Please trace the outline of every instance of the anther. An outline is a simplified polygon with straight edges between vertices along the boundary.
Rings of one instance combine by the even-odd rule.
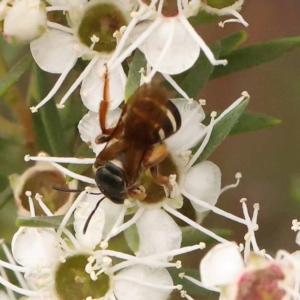
[[[247,91],[243,91],[241,95],[247,98],[251,97],[250,96],[248,92]]]
[[[185,275],[185,274],[186,273],[182,272],[178,274],[179,278],[183,279]]]
[[[239,250],[241,253],[244,249],[244,244],[240,243],[239,246]]]
[[[239,172],[237,172],[235,176],[236,179],[241,179],[242,178],[242,174]]]
[[[39,152],[38,155],[38,157],[47,157],[47,154],[44,152]]]
[[[260,207],[259,203],[255,203],[253,206],[254,209],[259,210],[260,208]]]
[[[215,111],[214,111],[209,115],[213,118],[215,118],[217,116],[217,112]]]
[[[249,232],[245,234],[244,238],[246,241],[251,239],[251,235],[252,236],[250,232]]]
[[[199,245],[200,249],[202,250],[206,248],[206,244],[204,242],[200,242]]]
[[[206,105],[206,100],[204,99],[199,99],[199,104],[203,106]]]
[[[176,285],[176,289],[178,290],[182,290],[183,286],[179,284],[180,285]]]
[[[31,197],[32,195],[31,191],[26,191],[25,194],[27,197]]]
[[[32,113],[35,113],[39,110],[34,106],[32,107],[30,107],[30,109]]]
[[[175,264],[175,266],[178,270],[179,269],[182,267],[182,263],[179,259]]]
[[[245,203],[247,200],[247,198],[241,198],[240,203]]]
[[[108,242],[107,241],[103,241],[100,243],[100,247],[103,249],[107,249],[108,246]]]
[[[24,161],[29,162],[30,160],[30,156],[29,154],[25,155],[24,160]]]
[[[58,104],[60,103],[56,104],[56,106],[58,109],[62,109],[66,106],[63,104]]]

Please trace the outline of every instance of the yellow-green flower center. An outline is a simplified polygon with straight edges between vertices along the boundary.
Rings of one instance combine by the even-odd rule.
[[[90,47],[93,43],[91,39],[94,36],[100,39],[95,43],[94,50],[100,52],[111,53],[116,47],[116,38],[112,35],[123,26],[127,25],[126,17],[124,15],[115,5],[106,3],[99,3],[101,4],[94,5],[88,8],[85,12],[84,16],[78,29],[78,35],[82,43]]]
[[[65,263],[60,264],[56,272],[55,281],[55,289],[59,299],[64,300],[80,300],[85,299],[88,297],[92,297],[93,299],[97,299],[105,296],[109,289],[110,283],[109,276],[103,273],[98,276],[97,280],[93,281],[90,276],[85,270],[87,263],[88,255],[75,255],[77,256],[68,257]]]

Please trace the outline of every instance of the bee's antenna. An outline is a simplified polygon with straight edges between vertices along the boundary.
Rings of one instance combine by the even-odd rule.
[[[70,189],[61,187],[53,186],[52,185],[52,189],[63,192],[75,193],[80,192],[82,192],[86,190],[78,189]],[[89,194],[94,195],[99,195],[102,193],[94,193],[90,192]]]
[[[86,221],[84,226],[83,233],[84,234],[86,233],[87,229],[92,217],[96,211],[98,207],[102,201],[102,200],[106,198],[104,197],[100,199],[97,203],[94,209],[93,210],[90,214]]]

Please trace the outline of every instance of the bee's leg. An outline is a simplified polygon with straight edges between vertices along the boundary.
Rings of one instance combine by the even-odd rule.
[[[157,184],[163,186],[167,194],[167,197],[171,197],[172,191],[173,190],[172,186],[168,177],[161,174],[160,174],[159,170],[158,165],[154,165],[156,166],[152,166],[150,169],[153,179]]]

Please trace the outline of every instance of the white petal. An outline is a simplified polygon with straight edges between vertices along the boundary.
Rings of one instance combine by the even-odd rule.
[[[229,243],[227,244],[219,244],[211,249],[204,257],[200,263],[200,267],[201,279],[203,284],[211,287],[218,286],[227,285],[234,282],[237,278],[239,274],[243,271],[244,267],[244,263],[240,252],[239,251],[238,246],[234,243]]]
[[[81,120],[79,123],[78,127],[80,135],[82,140],[88,144],[90,148],[92,148],[93,152],[97,154],[101,151],[102,151],[105,146],[105,144],[97,144],[96,145],[95,140],[98,135],[102,133],[99,123],[99,115],[100,114],[89,111]],[[107,117],[107,128],[111,128],[115,126],[120,116],[121,112],[121,110],[117,108],[117,109],[108,112]]]
[[[11,299],[5,292],[0,290],[0,299],[3,300],[11,300]]]
[[[103,99],[104,85],[104,75],[106,70],[104,64],[108,61],[100,58],[97,63],[88,74],[83,81],[80,93],[84,104],[88,109],[94,112],[98,112],[100,103]],[[113,71],[108,73],[109,83],[109,100],[110,102],[109,109],[112,110],[118,107],[124,98],[124,91],[125,87],[121,80],[121,76],[117,67]],[[125,76],[123,69],[122,68],[123,76]]]
[[[75,235],[78,241],[83,248],[93,249],[101,242],[103,229],[105,221],[105,214],[103,210],[98,207],[91,219],[88,226],[87,231],[83,234],[83,229],[85,225],[88,218],[95,207],[96,203],[89,201],[92,195],[87,195],[86,202],[81,202],[76,209],[74,215],[74,229],[76,233]]]
[[[157,70],[160,72],[170,74],[179,74],[190,68],[196,61],[200,53],[200,48],[179,20],[175,20],[173,38],[169,48],[160,62],[158,61],[163,48],[171,32],[172,27],[171,22],[168,18],[165,18],[163,22],[159,26],[145,41],[140,48],[144,53],[149,64],[154,67],[159,63]]]
[[[159,300],[166,300],[172,291],[165,290],[161,290],[135,283],[125,280],[115,280],[114,291],[115,296],[119,300]],[[164,286],[164,285],[169,286],[174,284],[171,277],[167,270],[163,268],[151,268],[146,266],[140,265],[135,266],[124,269],[117,274],[116,279],[118,275],[131,277],[149,283],[158,284]]]
[[[25,267],[35,268],[40,267],[52,267],[59,259],[62,253],[55,231],[52,229],[44,229],[38,228],[20,227],[18,231],[15,234],[12,241],[12,252],[15,259],[19,264]]]
[[[73,48],[76,43],[76,41],[73,35],[65,32],[54,29],[51,29],[43,35],[38,39],[31,42],[30,46],[32,54],[34,59],[41,69],[47,72],[54,73],[62,73],[70,62],[74,60],[74,65],[75,65],[77,58],[76,54]]]
[[[88,2],[86,1],[88,0],[47,0],[47,2],[53,6],[61,6],[78,5],[83,5]]]
[[[138,230],[140,243],[138,253],[137,251],[136,256],[141,257],[159,253],[181,248],[180,247],[182,238],[182,233],[179,227],[175,222],[166,212],[161,209],[155,209],[151,210],[146,210],[136,224]],[[169,256],[168,260],[172,260],[174,258]],[[167,259],[162,258],[162,261]]]
[[[46,24],[47,20],[45,7],[43,3],[42,5],[39,0],[33,0],[29,1],[25,0],[21,0],[16,2],[8,12],[4,20],[4,35],[7,35],[9,40],[13,43],[24,43],[29,42],[35,39],[41,35],[46,29]]]
[[[178,132],[177,132],[165,141],[169,149],[174,152],[178,154],[183,151],[190,149],[199,143],[201,134],[205,127],[201,122],[205,119],[205,114],[202,107],[198,102],[194,101],[190,104],[186,100],[180,99],[173,99],[172,101],[176,106],[180,112],[181,120],[181,127]]]
[[[184,186],[187,191],[195,197],[212,205],[215,205],[217,201],[220,194],[221,188],[221,172],[218,166],[213,163],[209,161],[204,161],[192,167],[188,170],[184,180]],[[207,210],[207,209],[203,207],[192,202],[192,204],[197,212],[203,212]]]

